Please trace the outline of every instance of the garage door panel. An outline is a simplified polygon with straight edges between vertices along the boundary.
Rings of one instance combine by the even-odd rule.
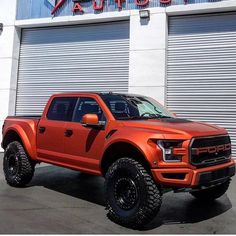
[[[219,125],[227,129],[230,133],[233,145],[233,154],[236,155],[236,23],[236,13],[228,14],[216,14],[170,17],[169,20],[168,61],[167,82],[167,105],[169,109],[177,113],[179,117],[189,118],[190,119]]]
[[[41,114],[49,96],[55,93],[64,92],[80,91],[105,92],[109,91],[124,92],[128,92],[129,58],[129,22],[125,21],[115,22],[75,26],[58,27],[27,29],[22,30],[22,39],[20,53],[20,59],[18,77],[16,112],[17,115],[37,114]]]
[[[65,44],[70,45],[71,42],[77,42],[75,43],[81,42],[87,44],[91,41],[98,43],[103,42],[107,40],[114,40],[118,41],[123,39],[125,37],[127,40],[129,37],[129,31],[124,31],[124,28],[128,29],[129,25],[127,21],[117,22],[85,25],[68,26],[64,27],[51,27],[45,28],[41,31],[39,37],[39,28],[30,29],[30,33],[26,33],[22,39],[22,43],[27,46],[28,45],[32,46],[37,44],[41,46],[49,44]],[[102,35],[102,37],[94,37],[99,35],[98,33]],[[65,42],[65,35],[69,36]],[[48,35],[50,35],[53,37],[48,38]]]
[[[235,21],[235,17],[234,13],[232,14],[222,14],[216,13],[218,14],[206,14],[202,15],[192,16],[191,15],[187,16],[172,17],[171,21],[169,23],[169,33],[174,36],[179,35],[188,34],[186,35],[197,34],[201,34],[206,33],[210,34],[228,32],[235,32],[236,28]],[[227,19],[227,24],[224,19],[222,21],[222,16]]]

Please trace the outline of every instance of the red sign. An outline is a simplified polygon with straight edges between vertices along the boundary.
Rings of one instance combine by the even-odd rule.
[[[73,8],[72,11],[74,13],[78,11],[82,13],[84,13],[84,11],[80,4],[79,3],[75,3]]]
[[[135,4],[138,6],[147,6],[149,4],[149,0],[135,0]]]
[[[96,0],[93,0],[93,9],[96,10],[100,11],[103,10],[104,6],[105,0],[101,0],[100,2],[100,6],[99,4],[98,6]]]
[[[163,4],[170,4],[172,0],[160,0],[160,3]]]
[[[55,5],[51,13],[53,16],[59,9],[59,7],[60,9],[67,0],[58,0],[60,1],[55,1]]]
[[[92,0],[92,5],[94,10],[97,11],[101,11],[104,9],[105,1],[106,0],[100,0],[98,3],[98,0]],[[53,15],[64,5],[67,0],[55,0],[55,3],[51,13]],[[79,12],[84,13],[84,11],[80,3],[82,1],[73,0],[74,4],[72,11],[74,13]],[[140,7],[144,7],[148,6],[150,0],[133,0],[135,1],[135,5]],[[115,0],[115,4],[116,3],[119,10],[123,9],[122,8],[122,4],[127,0]],[[171,1],[173,0],[159,0],[161,4],[171,4]],[[54,0],[48,0],[50,3]],[[184,0],[185,4],[188,0]]]

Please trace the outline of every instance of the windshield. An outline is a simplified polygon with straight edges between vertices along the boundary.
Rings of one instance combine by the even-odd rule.
[[[116,119],[122,120],[137,119],[152,119],[165,118],[174,117],[172,113],[170,112],[163,106],[152,98],[141,96],[124,95],[112,94],[103,94],[101,96],[104,101]]]

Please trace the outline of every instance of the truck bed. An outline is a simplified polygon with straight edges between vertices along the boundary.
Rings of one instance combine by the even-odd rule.
[[[42,116],[34,115],[26,115],[24,116],[8,116],[7,119],[9,118],[10,119],[40,119],[41,117]]]
[[[25,137],[23,142],[31,157],[31,158],[35,159],[36,157],[36,137],[38,124],[40,120],[41,116],[29,115],[25,115],[27,116],[9,116],[5,119],[2,129],[3,127],[3,135],[4,137],[7,132],[8,134],[8,130],[11,130],[11,132],[15,132],[15,135],[17,135],[21,137]],[[3,141],[2,143],[2,147],[6,149],[6,147]],[[7,140],[7,139],[8,138],[4,139]]]

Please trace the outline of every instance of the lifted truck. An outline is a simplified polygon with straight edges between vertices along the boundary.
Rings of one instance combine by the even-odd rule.
[[[162,200],[162,194],[166,187],[175,191],[187,191],[201,201],[211,201],[223,195],[228,189],[231,178],[235,173],[235,164],[231,157],[231,143],[229,135],[225,129],[208,124],[177,118],[165,108],[153,99],[139,95],[111,93],[65,93],[51,96],[41,117],[7,117],[3,126],[3,137],[2,146],[5,151],[4,156],[4,171],[6,180],[9,185],[17,187],[26,185],[31,181],[37,163],[44,162],[96,175],[101,175],[105,177],[106,200],[108,216],[111,220],[126,227],[139,228],[151,221],[156,215],[160,208]]]

